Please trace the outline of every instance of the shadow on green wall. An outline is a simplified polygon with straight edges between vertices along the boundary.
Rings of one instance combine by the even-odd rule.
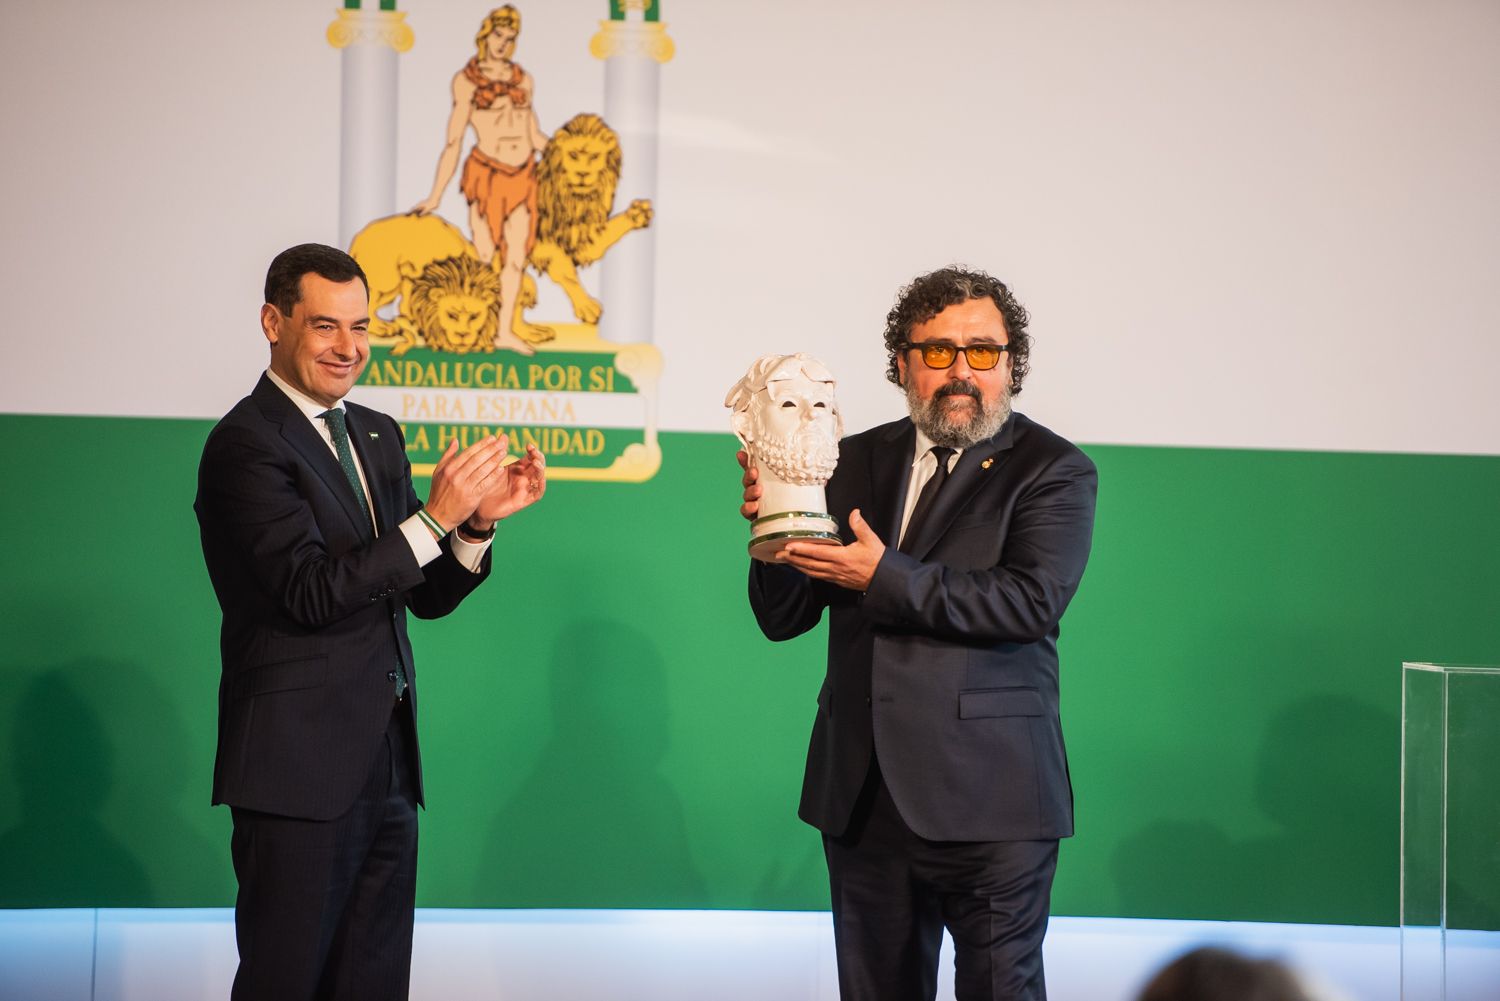
[[[206,801],[206,789],[197,788],[198,753],[167,692],[142,669],[131,664],[86,660],[36,670],[7,665],[0,675],[12,680],[0,719],[6,721],[8,786],[16,792],[0,801],[5,827],[0,839],[0,907],[147,906],[179,902],[180,886],[189,885],[202,902],[219,903],[232,884],[226,846],[216,848],[188,817],[183,801]]]
[[[805,848],[792,856],[773,863],[755,889],[750,907],[759,910],[786,910],[789,901],[796,901],[802,906],[823,910],[829,909],[827,874],[821,833],[811,827],[805,827]]]
[[[1143,788],[1142,808],[1148,808],[1148,797],[1159,798],[1153,809],[1166,816],[1122,838],[1111,859],[1123,913],[1159,917],[1222,919],[1231,900],[1236,920],[1362,923],[1379,914],[1396,923],[1398,830],[1394,827],[1397,767],[1392,736],[1397,732],[1395,719],[1388,713],[1345,696],[1318,696],[1287,704],[1272,715],[1254,760],[1253,799],[1267,833],[1232,831],[1200,819],[1170,819],[1175,795],[1170,787]]]
[[[662,775],[671,710],[662,656],[654,641],[635,627],[606,619],[581,619],[562,625],[550,664],[551,731],[539,753],[536,766],[498,813],[475,880],[480,895],[514,907],[665,907],[698,905],[706,894],[704,880],[690,854],[680,792]],[[509,767],[504,760],[495,762],[496,770]]]
[[[150,905],[156,898],[140,859],[111,828],[104,815],[117,786],[117,752],[100,716],[74,685],[82,672],[79,665],[65,666],[32,677],[20,685],[9,726],[8,773],[18,792],[19,820],[0,836],[0,907],[98,906],[104,904]],[[19,672],[11,667],[2,676],[15,679]]]

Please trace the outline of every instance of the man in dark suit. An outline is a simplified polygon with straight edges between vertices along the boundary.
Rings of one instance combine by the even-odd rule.
[[[505,467],[506,442],[488,438],[460,452],[453,443],[435,466],[426,505],[417,500],[400,428],[390,417],[344,400],[368,360],[368,282],[356,261],[334,248],[308,244],[281,253],[268,270],[260,324],[270,346],[270,366],[253,390],[218,423],[205,444],[195,505],[207,567],[222,610],[219,730],[213,801],[233,808],[232,856],[238,881],[236,928],[240,959],[232,996],[238,999],[405,998],[408,992],[414,912],[418,807],[423,801],[415,718],[416,674],[407,632],[407,611],[425,619],[445,615],[489,575],[494,524],[543,496],[545,463],[537,450]]]
[[[1079,449],[1009,407],[1029,367],[1028,315],[1004,284],[985,274],[951,267],[920,277],[903,290],[887,321],[888,377],[906,391],[910,417],[846,438],[826,492],[830,511],[844,526],[844,546],[792,543],[774,564],[751,563],[750,602],[763,632],[774,641],[798,636],[830,614],[828,666],[811,739],[799,816],[822,831],[830,878],[841,996],[847,1001],[933,999],[942,931],[948,927],[956,946],[956,992],[960,1001],[1045,998],[1042,949],[1059,839],[1072,834],[1072,797],[1059,719],[1057,638],[1060,618],[1079,584],[1090,549],[1097,480],[1094,466]],[[758,474],[742,451],[745,518],[761,516]]]

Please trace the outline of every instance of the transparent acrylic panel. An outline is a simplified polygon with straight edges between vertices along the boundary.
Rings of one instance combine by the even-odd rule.
[[[1404,1001],[1441,999],[1443,958],[1440,926],[1442,913],[1442,850],[1444,719],[1445,673],[1408,664],[1403,667],[1402,721],[1400,907],[1401,939],[1401,996]]]
[[[1403,667],[1401,802],[1401,883],[1402,1001],[1491,1001],[1500,994],[1500,989],[1478,964],[1490,959],[1470,944],[1490,940],[1500,927],[1500,668],[1456,667],[1406,663]]]

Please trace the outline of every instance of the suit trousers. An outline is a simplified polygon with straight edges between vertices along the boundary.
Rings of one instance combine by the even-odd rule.
[[[397,702],[367,782],[350,810],[332,821],[311,821],[234,808],[231,850],[239,887],[236,905],[236,933],[240,962],[231,993],[232,1001],[309,1001],[407,999],[409,990],[416,879],[417,833],[414,727],[409,701]]]
[[[872,754],[871,768],[845,835],[823,837],[830,879],[841,1001],[931,1001],[935,997],[942,932],[946,926],[955,943],[955,984],[957,1001],[1046,1001],[1042,951],[1058,851],[1057,840],[1014,842],[932,842],[912,832],[898,812]]]

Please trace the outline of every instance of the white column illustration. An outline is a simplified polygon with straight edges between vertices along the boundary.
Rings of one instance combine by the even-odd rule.
[[[396,153],[398,97],[398,55],[411,49],[415,37],[405,21],[406,13],[394,10],[395,0],[379,0],[379,9],[361,9],[361,0],[348,0],[326,32],[331,46],[342,51],[341,165],[340,169],[339,246],[348,248],[355,233],[371,221],[396,212]],[[365,0],[373,7],[376,0]]]
[[[660,66],[671,59],[676,48],[659,17],[661,0],[613,0],[610,20],[603,21],[590,43],[590,54],[606,62],[604,119],[619,136],[622,153],[621,179],[616,191],[616,205],[627,205],[634,199],[656,200]],[[654,333],[654,298],[655,230],[648,227],[621,241],[600,264],[600,296],[604,309],[599,328],[600,337],[619,343],[650,343]]]

